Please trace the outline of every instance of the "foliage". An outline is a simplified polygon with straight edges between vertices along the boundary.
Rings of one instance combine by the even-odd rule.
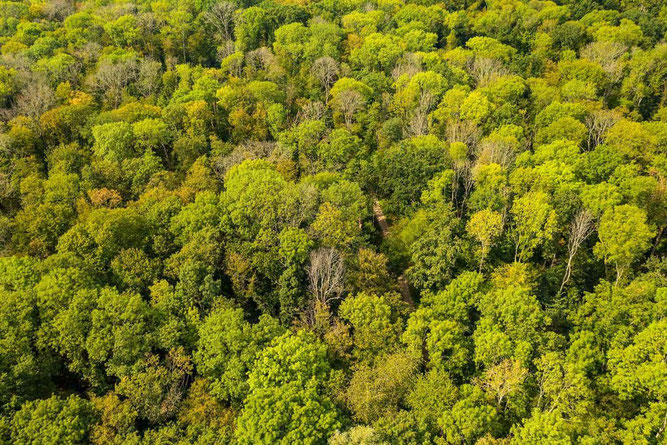
[[[666,394],[667,231],[667,6],[657,0],[487,0],[280,0],[104,1],[35,0],[0,2],[0,443],[186,444],[583,444],[656,444],[665,442]]]

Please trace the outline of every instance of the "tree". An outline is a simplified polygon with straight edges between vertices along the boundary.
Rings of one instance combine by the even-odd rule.
[[[366,104],[366,100],[362,94],[355,90],[342,90],[344,91],[337,92],[334,98],[332,99],[331,104],[343,115],[346,126],[350,128],[353,122],[354,115]]]
[[[563,291],[564,286],[567,284],[571,277],[573,264],[573,261],[579,249],[583,243],[592,233],[594,229],[593,222],[593,217],[587,210],[583,210],[577,213],[570,226],[568,242],[568,252],[566,268],[560,287],[559,294]]]
[[[229,170],[225,177],[225,190],[221,196],[221,204],[226,210],[229,220],[236,234],[242,239],[250,239],[255,236],[261,228],[266,228],[278,225],[280,220],[285,217],[281,196],[285,196],[288,184],[273,165],[263,160],[248,160]]]
[[[137,414],[128,400],[121,400],[115,393],[111,392],[101,397],[94,397],[91,401],[95,409],[99,414],[100,422],[91,428],[90,437],[92,443],[97,444],[102,444],[111,442],[120,438],[128,440],[138,440],[135,423],[137,419]]]
[[[117,285],[120,289],[129,289],[141,292],[146,290],[159,276],[160,265],[158,260],[150,258],[144,251],[136,248],[121,250],[111,263],[111,269]]]
[[[450,376],[444,371],[437,369],[432,369],[426,373],[417,377],[414,386],[406,398],[407,404],[415,414],[418,420],[425,423],[435,430],[438,430],[438,421],[443,412],[451,409],[459,397],[458,388]]]
[[[380,445],[384,443],[380,438],[380,436],[372,427],[364,426],[356,426],[344,432],[336,432],[329,441],[331,445]]]
[[[665,396],[663,381],[667,378],[667,372],[660,357],[664,356],[666,346],[665,341],[665,335],[667,328],[666,320],[660,320],[652,323],[633,338],[631,344],[624,348],[620,347],[614,349],[609,352],[609,363],[612,373],[611,383],[622,399],[626,400],[635,397],[641,397],[657,401],[663,401]]]
[[[415,357],[405,352],[397,352],[378,362],[376,366],[363,365],[356,370],[346,391],[346,399],[356,419],[368,424],[383,417],[390,417],[396,413],[401,402],[406,396],[413,383],[417,364]]]
[[[446,371],[453,376],[464,374],[470,362],[472,347],[468,334],[472,326],[472,320],[483,283],[483,278],[479,273],[471,272],[466,272],[457,277],[449,283],[445,289],[433,295],[425,295],[419,308],[410,314],[402,340],[414,353],[421,353],[427,367],[436,370]]]
[[[520,392],[523,384],[528,374],[528,370],[515,360],[506,359],[487,369],[484,374],[480,382],[480,386],[488,392],[493,395],[496,400],[498,407],[502,409],[511,402],[508,401]]]
[[[91,403],[77,396],[73,395],[65,399],[54,396],[48,399],[26,402],[13,416],[11,420],[11,439],[12,443],[58,444],[66,443],[71,444],[83,444],[88,443],[90,427],[95,423],[96,417]]]
[[[169,350],[165,362],[161,363],[158,357],[150,354],[136,363],[131,374],[124,375],[116,386],[116,392],[128,399],[140,418],[144,419],[153,424],[157,424],[173,417],[176,413],[184,396],[185,383],[192,372],[192,367],[189,357],[185,355],[183,348]]]
[[[420,232],[421,236],[417,237],[409,244],[408,251],[411,263],[408,272],[408,276],[411,283],[418,288],[439,291],[455,274],[459,265],[465,261],[465,254],[467,247],[461,237],[462,231],[461,221],[457,219],[450,205],[438,205],[426,212],[422,211],[414,216],[411,222]],[[433,217],[437,214],[437,218]]]
[[[541,444],[546,442],[561,445],[568,445],[574,443],[569,433],[568,423],[562,417],[558,411],[546,413],[535,411],[531,417],[527,419],[521,427],[514,428],[514,436],[511,443],[516,444]]]
[[[136,59],[130,55],[124,54],[117,57],[109,57],[100,59],[97,70],[91,81],[93,89],[97,92],[107,97],[113,107],[118,106],[121,102],[124,89],[137,78],[139,67]]]
[[[323,246],[336,249],[347,250],[358,245],[361,234],[361,228],[359,223],[359,219],[353,219],[346,215],[341,208],[329,202],[326,202],[321,205],[318,213],[312,225],[312,229]]]
[[[136,122],[132,125],[132,133],[137,145],[144,150],[151,150],[158,151],[158,149],[163,153],[165,158],[168,159],[167,148],[171,140],[172,135],[167,126],[162,120],[149,118],[144,120]]]
[[[355,347],[354,355],[361,361],[371,361],[383,353],[391,352],[395,347],[402,330],[402,318],[400,317],[399,306],[400,297],[396,294],[384,296],[367,295],[362,293],[353,297],[348,297],[341,303],[339,311],[340,318],[349,322],[353,329],[353,339]]]
[[[343,259],[337,249],[330,248],[321,248],[310,253],[310,264],[308,268],[308,274],[310,286],[310,290],[316,301],[324,305],[329,305],[334,301],[341,298],[344,290],[345,276],[345,267]]]
[[[428,115],[437,104],[442,96],[447,84],[446,79],[441,75],[431,71],[414,74],[404,87],[398,91],[394,100],[397,108],[401,110],[405,118],[410,120],[407,122],[408,134],[416,136],[428,134]]]
[[[35,350],[36,336],[39,325],[35,308],[35,298],[29,291],[38,279],[34,272],[38,267],[38,263],[28,258],[7,257],[0,259],[0,296],[0,345],[0,402],[3,407],[13,398],[20,400],[36,395],[50,388],[50,361],[48,355]]]
[[[546,341],[544,328],[550,321],[535,296],[530,294],[530,288],[519,281],[525,278],[525,271],[518,263],[499,273],[495,276],[496,288],[481,297],[478,306],[481,316],[473,335],[476,361],[490,367],[507,358],[513,358],[517,360],[524,366],[528,365],[533,356]],[[499,283],[507,279],[508,283]]]
[[[91,362],[96,364],[105,366],[108,374],[120,377],[131,375],[134,371],[133,366],[150,351],[151,341],[146,341],[151,335],[151,315],[150,307],[141,298],[139,294],[125,293],[119,294],[111,289],[104,289],[100,294],[97,306],[90,314],[91,320],[90,331],[86,340],[86,350]]]
[[[422,191],[430,178],[446,167],[445,158],[445,144],[433,135],[412,138],[376,153],[373,159],[375,173],[377,177],[374,184],[380,198],[389,199],[389,212],[401,213],[418,204]]]
[[[134,137],[131,125],[125,122],[104,124],[93,128],[93,136],[95,140],[95,151],[97,155],[106,159],[118,161],[131,157],[134,153],[133,143]]]
[[[244,320],[242,310],[223,306],[213,310],[203,322],[199,328],[199,337],[197,350],[194,356],[194,362],[199,373],[209,380],[210,394],[221,400],[229,400],[236,404],[241,402],[246,396],[249,390],[246,374],[252,370],[255,361],[264,346],[269,344],[272,339],[283,333],[276,320],[266,315],[261,316],[259,323],[252,325]]]
[[[565,443],[658,445],[666,433],[665,324],[667,185],[667,45],[664,40],[667,11],[661,0],[466,1],[440,0],[282,0],[102,1],[0,1],[0,443],[185,444],[303,444],[492,445]]]
[[[367,149],[363,145],[361,139],[354,135],[345,128],[338,128],[333,130],[328,134],[327,138],[318,144],[317,153],[320,163],[319,168],[331,171],[341,171],[346,179],[351,179],[356,178],[361,168],[361,163],[367,153]]]
[[[315,60],[311,68],[311,72],[317,79],[325,90],[324,98],[326,102],[329,97],[329,92],[334,83],[339,72],[339,66],[335,59],[325,56]]]
[[[370,249],[363,247],[359,249],[354,268],[350,271],[349,275],[351,283],[354,289],[360,292],[364,291],[377,294],[381,294],[395,289],[395,285],[391,283],[393,279],[390,274],[388,268],[388,260],[387,256],[381,253],[377,253]]]
[[[496,409],[487,403],[484,393],[479,387],[471,385],[463,385],[461,389],[461,395],[459,401],[441,415],[438,423],[442,429],[445,439],[451,442],[475,443],[475,441],[486,433],[491,432],[495,429],[498,415]]]
[[[588,145],[589,150],[594,148],[603,142],[607,132],[617,123],[621,116],[613,112],[605,110],[596,110],[587,116],[586,120],[586,124],[589,130]]]
[[[515,224],[513,237],[515,242],[515,261],[523,261],[529,259],[535,249],[552,238],[556,223],[556,214],[549,202],[548,196],[541,192],[530,192],[518,199],[517,199],[512,207],[511,212],[514,218]]]
[[[655,235],[646,222],[646,215],[644,211],[632,205],[621,205],[609,210],[603,214],[598,230],[599,241],[594,248],[594,253],[600,258],[604,259],[605,263],[613,263],[616,270],[616,283],[618,284],[636,259],[649,248],[651,239]]]
[[[262,352],[249,376],[249,392],[237,422],[236,439],[240,444],[271,443],[289,444],[297,442],[302,443],[324,443],[331,434],[341,426],[338,410],[325,392],[332,372],[326,357],[326,349],[313,335],[301,330],[295,334],[286,334],[274,340],[271,345]]]
[[[468,232],[480,242],[481,246],[479,271],[481,272],[485,260],[496,238],[500,236],[502,232],[502,228],[503,224],[502,217],[499,213],[488,209],[479,211],[472,215],[466,227]]]
[[[221,1],[214,4],[209,10],[204,13],[204,18],[208,24],[216,30],[223,42],[231,39],[234,28],[234,14],[237,7],[231,2]]]
[[[390,71],[403,52],[400,45],[401,39],[395,36],[387,34],[374,33],[365,37],[361,46],[353,50],[349,58],[355,65],[368,71],[377,70],[386,71]]]

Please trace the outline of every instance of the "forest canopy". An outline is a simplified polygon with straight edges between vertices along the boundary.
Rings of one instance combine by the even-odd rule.
[[[492,445],[658,445],[667,443],[667,70],[667,4],[658,0],[84,0],[0,1],[0,444],[169,444]]]

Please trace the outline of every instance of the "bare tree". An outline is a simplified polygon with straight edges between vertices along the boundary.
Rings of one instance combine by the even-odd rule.
[[[619,113],[609,110],[595,110],[586,117],[585,122],[588,129],[588,148],[591,150],[603,142],[605,135],[609,129],[618,122],[621,118]]]
[[[501,140],[497,140],[486,138],[481,141],[478,148],[478,163],[482,165],[484,164],[495,163],[507,168],[509,168],[513,163],[516,157],[516,149],[512,145]]]
[[[115,3],[109,4],[100,8],[101,16],[106,20],[112,21],[126,15],[137,15],[137,5],[131,2],[119,2]]]
[[[480,136],[481,132],[478,126],[475,122],[468,120],[452,119],[447,122],[446,133],[447,141],[451,143],[454,142],[463,142],[472,150],[476,149]]]
[[[325,102],[328,98],[330,89],[339,74],[339,65],[333,58],[326,56],[315,60],[311,68],[311,72],[318,80],[324,89],[325,91]]]
[[[91,87],[97,92],[107,96],[112,106],[115,107],[119,105],[121,101],[124,88],[132,82],[136,80],[139,74],[139,65],[135,59],[130,59],[121,61],[114,62],[107,60],[101,62],[96,72],[91,80]]]
[[[158,61],[150,59],[143,59],[139,65],[138,80],[136,86],[143,96],[149,96],[155,93],[161,88],[162,64]]]
[[[153,12],[142,12],[136,16],[137,20],[137,26],[140,30],[140,38],[142,42],[142,46],[147,49],[147,54],[152,58],[157,58],[156,54],[158,51],[155,36],[165,24],[163,19]]]
[[[436,98],[430,91],[422,90],[420,94],[418,105],[413,111],[406,130],[408,134],[415,136],[424,135],[428,133],[428,116],[436,103]]]
[[[236,7],[233,3],[226,1],[222,1],[213,5],[204,15],[204,19],[215,31],[223,41],[228,41],[232,40],[232,36],[234,25],[234,15]]]
[[[54,92],[46,82],[42,79],[36,79],[28,85],[16,99],[16,110],[18,114],[27,116],[34,121],[38,121],[41,115],[50,108],[54,101]]]
[[[565,271],[559,291],[559,294],[561,294],[565,286],[569,281],[571,277],[573,261],[576,255],[578,250],[585,240],[592,234],[594,227],[594,217],[590,212],[584,209],[578,212],[571,224],[570,229],[568,243],[568,258]]]
[[[95,63],[98,59],[102,50],[102,47],[98,42],[89,41],[78,47],[74,50],[72,54],[80,60],[84,66],[89,66]]]
[[[311,253],[310,258],[310,265],[308,269],[308,274],[310,286],[310,290],[317,303],[328,305],[333,301],[342,297],[345,279],[345,268],[343,259],[340,254],[335,248],[324,247],[318,249]]]
[[[11,109],[0,115],[3,118],[10,118],[16,115],[22,115],[28,117],[30,126],[42,140],[45,145],[49,145],[44,137],[44,131],[40,119],[43,113],[50,109],[55,101],[55,94],[44,78],[38,77],[32,77],[15,100],[15,106]]]
[[[300,109],[297,114],[296,121],[301,122],[309,120],[317,120],[322,119],[326,112],[326,106],[322,102],[318,101],[308,101]]]
[[[66,0],[53,0],[44,4],[44,13],[46,17],[49,21],[63,21],[67,17],[75,12],[74,1]]]
[[[497,78],[507,74],[508,70],[503,66],[501,62],[496,59],[480,57],[475,57],[468,62],[468,71],[475,80],[478,87],[485,87]]]
[[[245,54],[246,64],[254,70],[261,70],[266,69],[270,66],[276,63],[276,57],[269,48],[265,47],[261,47],[255,50],[250,51]]]
[[[392,78],[395,82],[401,77],[405,75],[411,77],[416,74],[422,71],[421,67],[421,63],[418,59],[414,53],[407,53],[396,65],[392,70]]]
[[[278,147],[277,143],[269,141],[263,141],[249,140],[237,146],[230,153],[223,156],[214,154],[211,158],[211,168],[218,179],[222,180],[227,172],[234,166],[239,164],[248,159],[269,159],[274,153]]]
[[[581,57],[599,64],[608,76],[611,83],[615,83],[622,79],[624,63],[622,57],[628,49],[626,45],[616,42],[599,41],[591,43],[581,50]]]
[[[337,95],[333,104],[343,115],[345,122],[348,127],[352,125],[354,114],[364,106],[366,102],[362,94],[355,90],[346,90],[337,94]]]

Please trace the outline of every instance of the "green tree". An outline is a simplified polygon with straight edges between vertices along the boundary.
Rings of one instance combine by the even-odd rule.
[[[114,123],[104,124],[93,128],[93,136],[95,140],[95,153],[99,156],[106,159],[119,161],[127,158],[133,156],[135,152],[133,147],[134,137],[132,130],[132,126],[126,122],[118,122]]]
[[[262,316],[257,324],[252,325],[244,320],[242,310],[223,306],[212,311],[199,327],[199,337],[197,350],[194,355],[195,364],[199,373],[209,380],[210,393],[221,400],[227,400],[238,403],[245,398],[249,390],[249,385],[246,379],[247,373],[253,369],[254,362],[264,347],[274,338],[282,334],[282,330],[275,320],[266,315]]]
[[[429,368],[446,371],[454,375],[460,375],[465,374],[472,355],[472,345],[469,338],[469,332],[472,327],[472,319],[483,282],[482,275],[472,272],[466,272],[456,278],[442,291],[434,295],[425,295],[419,308],[410,314],[402,340],[413,352],[423,354]]]
[[[646,222],[646,215],[644,211],[632,205],[622,205],[609,210],[603,214],[598,230],[599,241],[594,248],[595,254],[606,262],[614,264],[616,271],[616,282],[618,283],[624,276],[637,258],[649,248],[649,243],[654,234]]]
[[[365,423],[373,422],[383,417],[390,417],[398,411],[400,405],[407,395],[414,382],[416,368],[418,363],[413,355],[403,350],[384,357],[375,366],[362,365],[356,369],[345,394],[346,400],[356,419]]]
[[[354,353],[356,357],[362,361],[372,361],[376,357],[384,353],[390,352],[396,345],[402,330],[402,320],[399,314],[398,306],[400,299],[399,295],[376,296],[362,293],[353,297],[346,298],[340,305],[339,314],[342,319],[349,321],[353,329]]]
[[[88,443],[90,427],[95,423],[96,417],[92,405],[88,401],[73,395],[65,399],[54,396],[48,399],[26,402],[11,418],[11,442],[19,444],[83,444]]]
[[[485,260],[494,242],[502,233],[503,222],[502,217],[499,213],[488,209],[479,211],[472,215],[466,227],[469,234],[479,241],[481,246],[480,253],[480,261],[479,270],[481,271]]]
[[[333,432],[341,426],[340,413],[327,393],[327,386],[332,376],[332,371],[326,357],[326,348],[311,334],[300,331],[295,334],[286,334],[274,340],[271,345],[262,352],[249,376],[249,392],[238,419],[236,438],[240,444],[275,443],[291,444],[295,442],[313,444],[324,443]]]
[[[475,441],[487,433],[491,433],[497,428],[498,414],[495,408],[486,402],[486,398],[483,392],[479,387],[470,385],[463,385],[461,388],[461,395],[458,401],[448,410],[443,413],[439,420],[439,424],[442,429],[445,439],[450,442],[454,442],[475,443]]]
[[[445,168],[445,151],[446,145],[434,135],[416,137],[377,153],[374,158],[375,172],[377,179],[374,183],[380,197],[388,199],[390,207],[386,211],[401,213],[416,205],[427,182],[438,172]]]
[[[525,261],[531,257],[535,249],[541,246],[546,242],[551,240],[556,228],[557,216],[555,211],[549,202],[549,197],[545,194],[541,192],[531,192],[516,200],[511,209],[514,220],[514,231],[513,235],[515,246],[515,261]]]
[[[545,442],[562,445],[568,445],[574,443],[572,438],[568,432],[569,428],[568,423],[557,411],[547,413],[536,411],[531,417],[527,419],[521,427],[514,428],[514,436],[511,443],[522,444],[541,444]]]

